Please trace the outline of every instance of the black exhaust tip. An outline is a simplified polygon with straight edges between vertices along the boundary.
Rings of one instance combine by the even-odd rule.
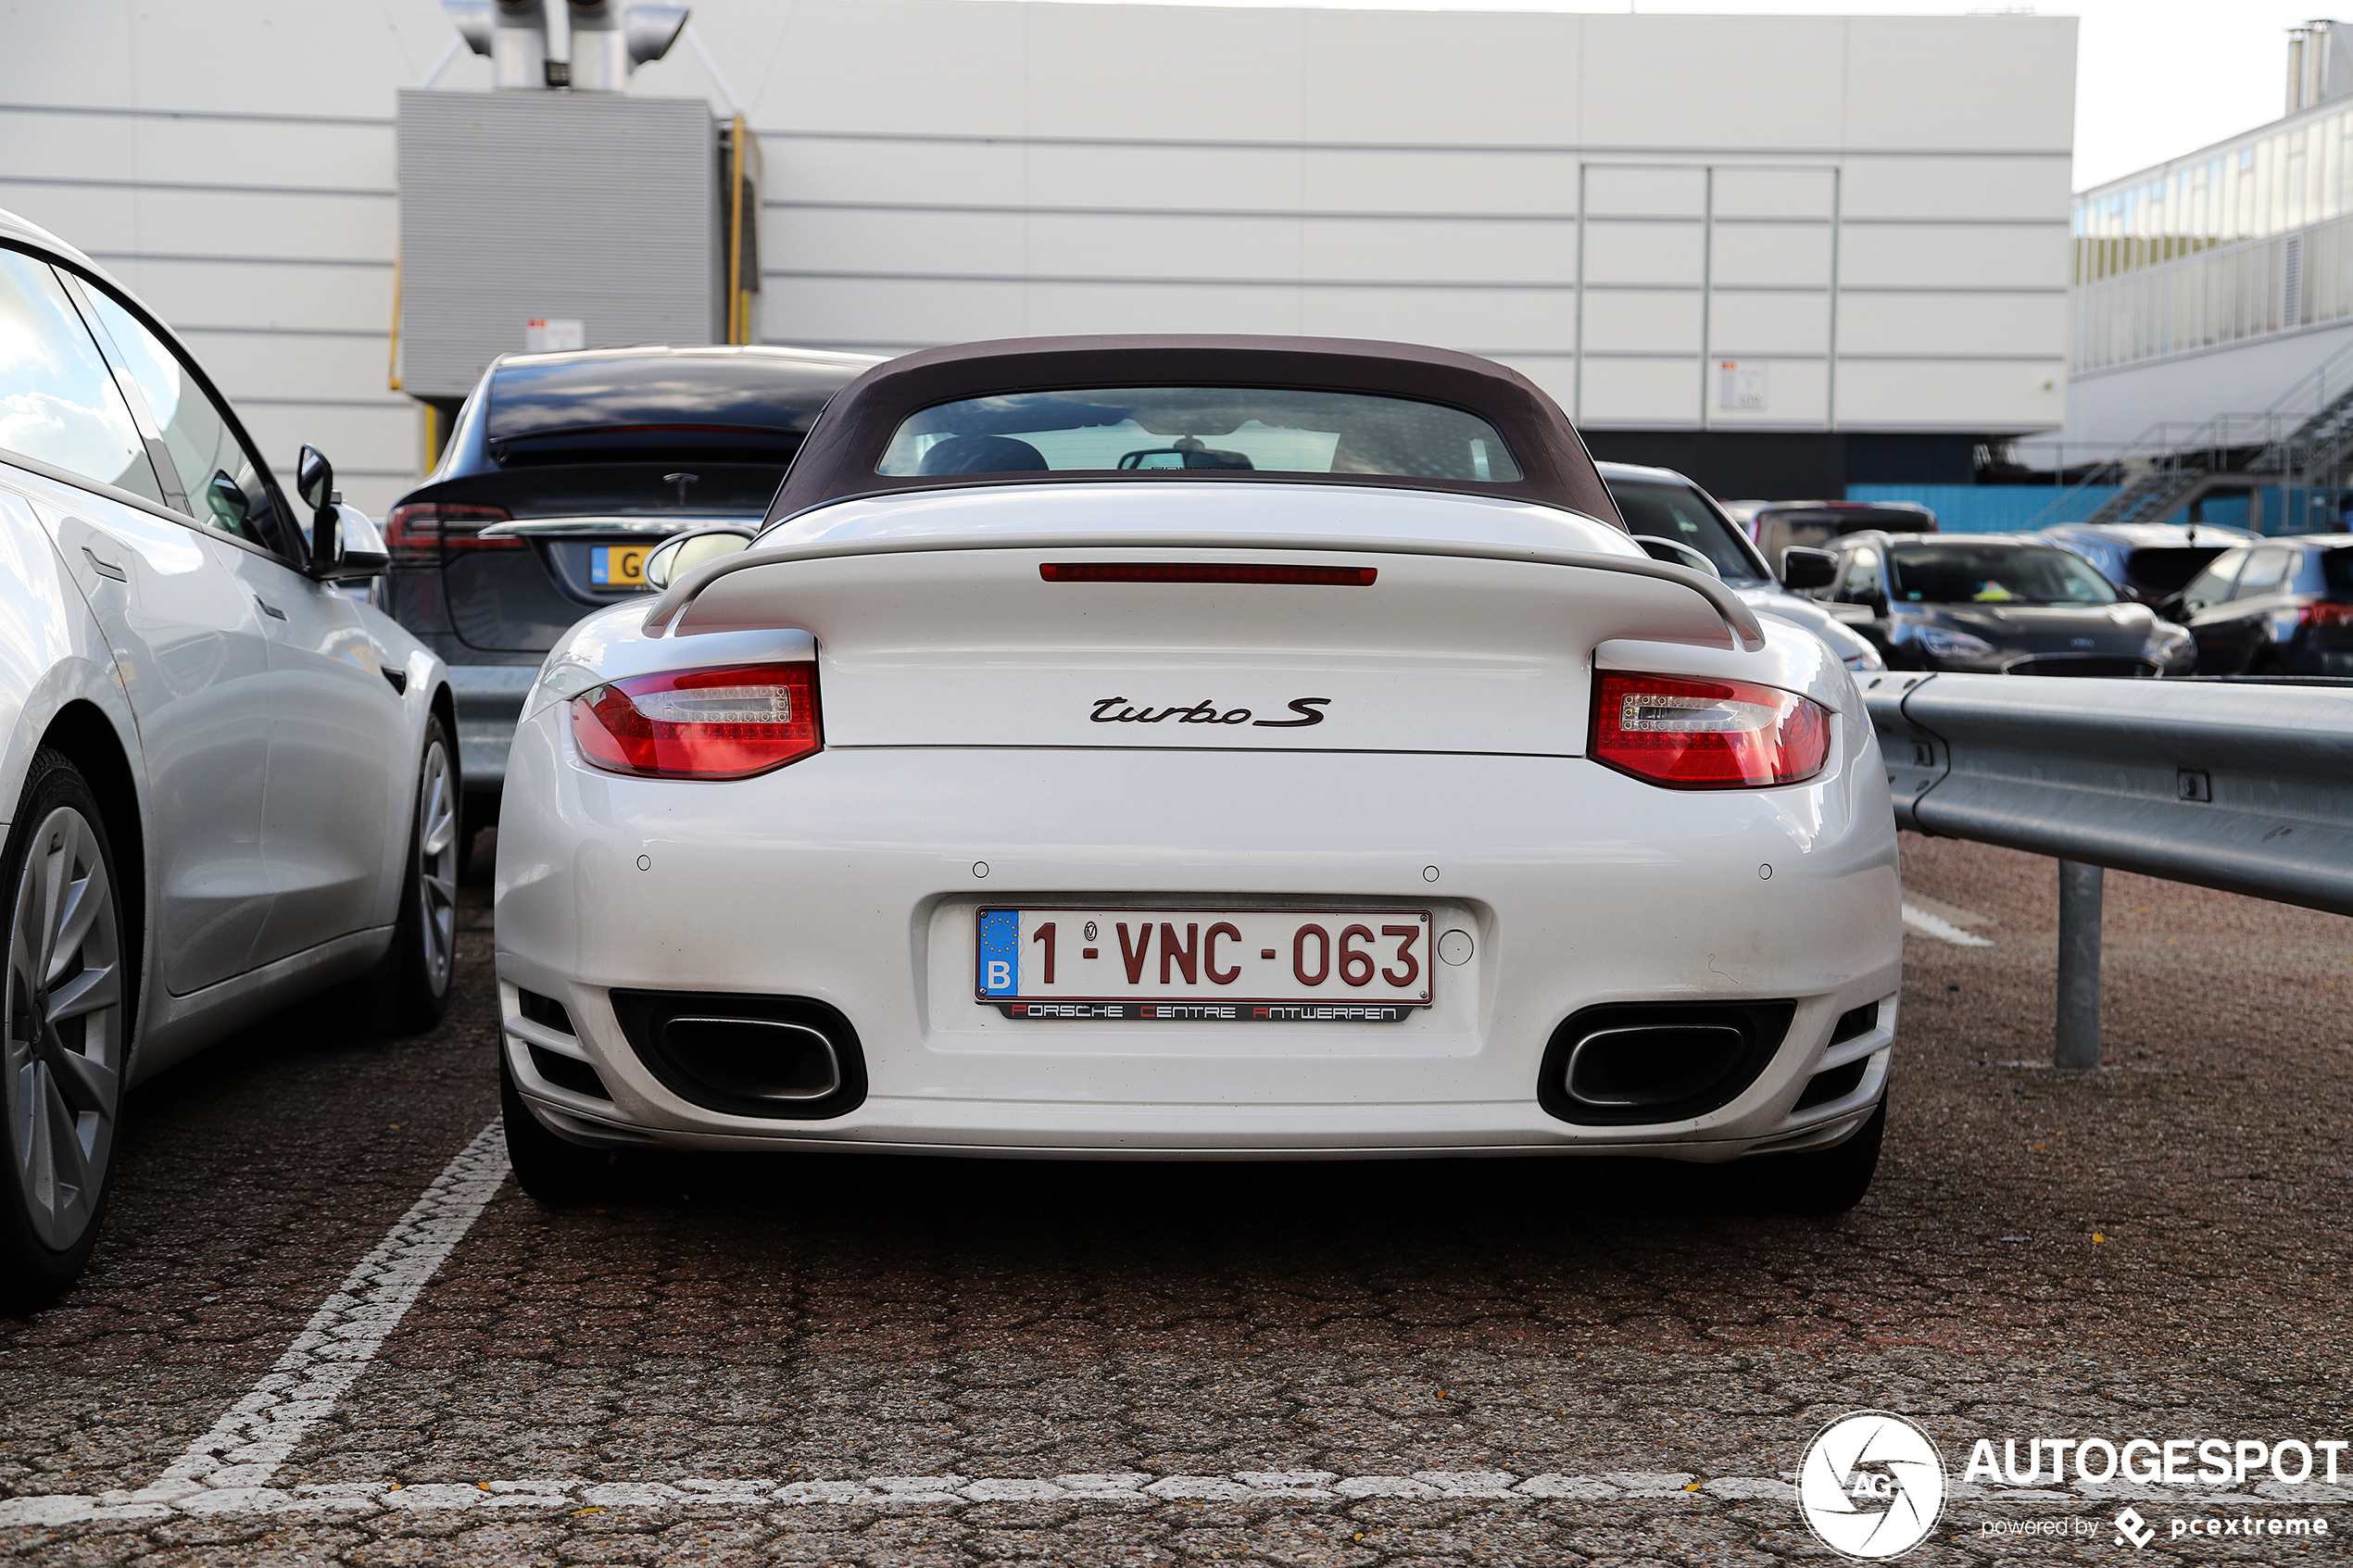
[[[616,990],[610,997],[624,1035],[650,1073],[670,1090],[693,1104],[729,1114],[770,1119],[818,1120],[839,1116],[862,1102],[867,1088],[862,1054],[854,1028],[838,1010],[812,998],[749,994]]]
[[[1579,1125],[1627,1125],[1683,1121],[1727,1105],[1756,1079],[1784,1040],[1795,1007],[1793,1000],[1765,1002],[1616,1004],[1580,1010],[1554,1031],[1541,1071],[1538,1099],[1550,1115]]]
[[[820,1099],[840,1087],[839,1060],[831,1038],[822,1031],[801,1023],[747,1018],[690,1017],[673,1019],[661,1028],[660,1048],[664,1057],[718,1092],[732,1098],[789,1102]]]

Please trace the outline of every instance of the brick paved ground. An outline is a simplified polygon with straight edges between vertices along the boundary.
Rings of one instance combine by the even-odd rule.
[[[407,1488],[535,1480],[572,1486],[563,1504],[78,1521],[0,1529],[0,1556],[31,1563],[556,1562],[1515,1564],[1828,1561],[1786,1501],[1655,1488],[1786,1474],[1821,1421],[1862,1405],[1916,1416],[1957,1461],[1981,1436],[2353,1437],[2344,1314],[2353,1043],[2353,922],[2117,874],[2108,884],[2108,1071],[2078,1077],[2048,1070],[2056,885],[2049,861],[1906,836],[1907,888],[1978,916],[1988,948],[1912,938],[1887,1157],[1870,1200],[1837,1222],[1743,1214],[1725,1185],[1650,1168],[1512,1160],[1336,1165],[1098,1166],[841,1158],[662,1165],[603,1211],[546,1212],[506,1186],[351,1391],[293,1454],[275,1484]],[[114,1214],[85,1286],[54,1311],[0,1326],[0,1498],[90,1497],[143,1487],[257,1382],[336,1285],[495,1111],[486,937],[473,935],[465,995],[439,1033],[391,1045],[344,1039],[329,1017],[289,1016],[172,1071],[133,1097]],[[693,1480],[857,1481],[876,1475],[1207,1477],[1288,1470],[1355,1477],[1481,1472],[1619,1477],[1613,1495],[1585,1499],[1266,1496],[932,1502],[598,1504],[584,1486]],[[2101,1501],[1964,1499],[1912,1562],[2120,1561]],[[2353,1495],[2301,1507],[2332,1519],[2330,1542],[2158,1541],[2178,1561],[2315,1562],[2348,1556]],[[1988,1521],[2081,1516],[2100,1531],[2074,1542],[1986,1537]],[[2157,1499],[2143,1513],[2281,1512],[2277,1500]]]

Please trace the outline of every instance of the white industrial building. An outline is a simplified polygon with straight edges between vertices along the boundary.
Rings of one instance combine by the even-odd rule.
[[[2074,201],[2072,385],[2064,435],[2079,460],[2160,435],[2151,428],[2170,423],[2185,433],[2222,412],[2258,413],[2353,341],[2353,57],[2341,25],[2322,22],[2294,31],[2286,114],[2277,121],[2082,193]]]
[[[1491,356],[1526,370],[1567,405],[1603,455],[1675,463],[1730,494],[1839,494],[1847,481],[1966,477],[1973,446],[2056,430],[2066,404],[2072,19],[1675,17],[1067,4],[1048,0],[699,0],[683,44],[635,74],[633,96],[693,99],[748,125],[763,157],[756,337],[887,353],[975,337],[1131,330],[1298,332],[1420,340]],[[276,457],[308,439],[331,453],[361,504],[382,508],[421,468],[426,439],[418,404],[392,388],[398,201],[395,120],[400,89],[490,92],[490,61],[445,52],[458,35],[436,0],[226,0],[202,6],[84,0],[18,8],[0,56],[0,201],[97,255],[185,332]],[[560,299],[568,269],[547,267],[545,307],[517,307],[480,356],[524,347],[525,318],[576,315],[599,343],[596,314]]]

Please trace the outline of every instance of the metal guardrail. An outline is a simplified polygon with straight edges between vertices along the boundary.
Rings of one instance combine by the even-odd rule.
[[[1889,673],[1865,678],[1861,690],[1882,747],[1898,826],[2054,857],[2062,863],[2057,1066],[2098,1065],[2099,870],[2118,869],[2353,916],[2353,689],[2158,681],[2041,680],[2018,676]]]

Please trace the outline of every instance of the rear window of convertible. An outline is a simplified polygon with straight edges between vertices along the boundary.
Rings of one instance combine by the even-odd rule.
[[[1492,424],[1454,408],[1402,397],[1325,391],[1205,386],[1165,386],[1011,393],[943,403],[918,412],[900,424],[876,469],[890,476],[1199,470],[1373,475],[1500,483],[1517,482],[1522,473]]]

